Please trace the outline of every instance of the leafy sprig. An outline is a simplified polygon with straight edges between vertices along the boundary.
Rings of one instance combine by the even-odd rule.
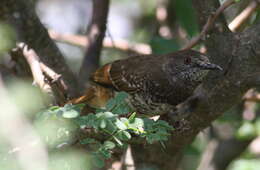
[[[94,129],[98,133],[104,135],[105,140],[99,141],[93,138],[86,138],[81,140],[80,143],[89,146],[93,149],[92,156],[95,164],[98,166],[104,165],[104,160],[110,158],[113,149],[117,147],[121,148],[127,145],[128,141],[132,139],[132,137],[138,137],[143,138],[150,144],[157,142],[163,142],[167,140],[171,133],[174,128],[166,122],[161,120],[155,121],[151,119],[145,118],[139,118],[136,113],[132,110],[127,101],[128,97],[127,93],[120,92],[114,98],[109,100],[105,108],[97,109],[95,113],[91,113],[85,116],[80,116],[80,111],[84,105],[74,105],[68,104],[63,107],[54,106],[45,111],[40,114],[41,117],[52,116],[52,117],[70,120],[76,124],[80,129],[89,128]]]

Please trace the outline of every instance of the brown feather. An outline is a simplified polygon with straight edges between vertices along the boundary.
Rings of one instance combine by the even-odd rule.
[[[73,99],[66,103],[77,104],[85,103],[89,106],[96,108],[100,108],[105,106],[107,102],[113,95],[113,94],[112,90],[98,85],[94,85],[92,86],[86,90],[85,94],[79,98]]]
[[[102,67],[96,70],[93,74],[90,79],[95,82],[99,84],[111,86],[113,86],[112,79],[111,81],[110,74],[111,64],[107,64]]]

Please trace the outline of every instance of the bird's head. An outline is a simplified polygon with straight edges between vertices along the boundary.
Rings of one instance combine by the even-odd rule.
[[[203,70],[218,70],[222,71],[223,69],[218,65],[211,63],[206,55],[203,54],[195,51],[190,51],[191,54],[185,55],[183,59],[183,64],[187,66],[185,67],[192,68],[197,68]]]
[[[172,57],[171,64],[169,65],[173,77],[173,75],[175,75],[180,78],[186,80],[197,81],[195,82],[202,81],[202,80],[207,74],[209,70],[224,70],[219,66],[210,62],[208,57],[206,55],[196,51],[190,50],[184,50],[186,51],[182,51],[175,53]]]

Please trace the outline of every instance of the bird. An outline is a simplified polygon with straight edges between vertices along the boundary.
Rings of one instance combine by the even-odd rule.
[[[87,102],[89,98],[86,96],[92,96],[91,100],[93,105],[94,101],[105,96],[105,99],[101,100],[103,105],[112,95],[113,92],[126,92],[129,96],[129,105],[138,113],[148,115],[161,115],[169,113],[174,113],[177,105],[185,101],[188,97],[192,95],[195,89],[203,80],[210,70],[222,70],[222,68],[218,65],[211,63],[208,56],[199,52],[192,50],[183,50],[167,54],[157,55],[152,54],[148,55],[138,55],[127,58],[114,61],[99,68],[93,73],[90,79],[94,84],[93,88],[87,92],[82,101],[78,99],[78,102],[81,101]],[[98,91],[102,90],[109,95],[101,95]],[[98,95],[93,95],[93,93],[98,94]]]

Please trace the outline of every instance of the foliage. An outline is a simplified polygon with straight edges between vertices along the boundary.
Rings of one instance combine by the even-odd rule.
[[[260,163],[259,159],[255,159],[247,160],[241,159],[239,160],[238,160],[231,165],[229,169],[232,170],[258,170],[260,166]]]
[[[169,53],[173,51],[177,51],[180,48],[177,41],[173,39],[167,39],[160,37],[154,37],[151,41],[150,43],[152,48],[152,50],[154,54],[158,54]]]
[[[238,129],[236,135],[237,138],[241,140],[246,140],[252,138],[254,138],[260,135],[260,118],[255,119],[257,120],[250,121],[246,120],[242,122],[240,127]]]
[[[176,12],[176,16],[178,21],[181,25],[187,32],[190,37],[194,36],[197,32],[198,34],[198,26],[195,15],[195,12],[192,6],[192,1],[190,0],[176,0],[175,8]]]
[[[57,120],[60,122],[65,122],[69,121],[74,124],[77,128],[82,130],[86,129],[90,129],[97,133],[97,136],[103,136],[102,141],[93,138],[87,137],[80,140],[81,144],[89,146],[92,150],[91,154],[95,165],[100,166],[104,166],[104,160],[111,157],[112,150],[117,147],[121,148],[125,148],[128,142],[133,138],[137,139],[139,138],[143,138],[150,144],[157,142],[162,142],[167,140],[170,134],[173,129],[167,122],[161,120],[155,121],[151,119],[147,118],[139,118],[136,113],[129,107],[127,103],[127,99],[128,95],[123,92],[119,92],[115,98],[109,100],[105,108],[96,110],[96,113],[91,113],[85,116],[80,116],[80,110],[85,106],[81,104],[77,105],[67,104],[63,107],[53,106],[46,110],[38,114],[38,120],[42,121],[45,120]],[[60,134],[57,136],[63,136],[59,140],[55,142],[51,142],[53,147],[53,144],[59,145],[59,144],[64,142],[69,144],[72,137],[76,130],[73,128],[68,129],[66,125],[65,129],[70,132],[71,136],[67,137],[64,132],[64,134]],[[52,128],[52,132],[56,133],[61,133],[61,130],[56,130],[56,132]],[[59,124],[59,128],[62,128],[62,124]],[[47,124],[50,126],[50,123]]]
[[[1,55],[9,50],[15,46],[16,35],[14,30],[10,25],[0,22],[0,55]]]

